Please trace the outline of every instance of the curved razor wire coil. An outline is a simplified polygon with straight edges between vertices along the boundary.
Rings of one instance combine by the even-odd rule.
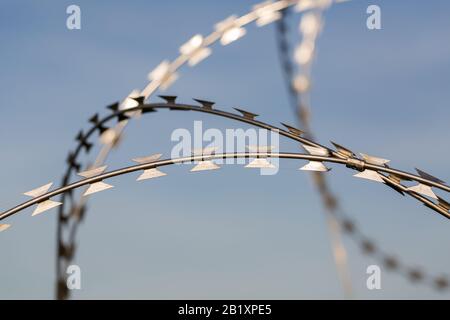
[[[393,174],[403,179],[412,180],[449,192],[450,188],[444,184],[402,171],[385,166],[374,165],[358,159],[362,167],[356,168],[352,166],[352,158],[346,158],[333,149],[326,147],[307,138],[302,137],[298,132],[294,133],[291,131],[282,129],[256,120],[247,116],[214,109],[211,102],[202,101],[200,106],[175,103],[175,96],[163,96],[167,103],[142,104],[136,107],[125,110],[115,110],[109,115],[100,120],[98,119],[82,138],[78,139],[79,143],[76,149],[76,154],[87,148],[88,138],[98,131],[104,131],[108,122],[116,119],[120,121],[127,121],[126,114],[140,110],[145,114],[150,113],[158,109],[181,110],[188,110],[206,113],[243,122],[269,130],[276,131],[281,135],[302,144],[322,148],[328,151],[331,156],[328,157],[287,153],[261,153],[253,154],[249,153],[229,155],[225,154],[208,156],[193,157],[182,159],[170,160],[125,168],[63,186],[56,190],[47,193],[0,214],[0,221],[30,206],[41,202],[62,193],[61,203],[65,203],[65,197],[72,189],[119,175],[155,167],[167,165],[176,162],[181,162],[229,157],[253,157],[257,155],[261,157],[277,157],[295,159],[305,159],[314,161],[338,163],[355,170],[373,170],[379,172],[385,181],[390,183],[389,178],[380,173]],[[399,183],[395,186],[401,191],[420,201],[432,209],[449,218],[448,210]],[[78,165],[72,158],[69,162],[69,168],[66,176],[70,176],[73,169],[77,169]],[[71,247],[65,247],[60,249],[66,256],[71,257]],[[367,242],[364,248],[368,250],[374,246]],[[353,229],[347,223],[345,230],[349,232]]]

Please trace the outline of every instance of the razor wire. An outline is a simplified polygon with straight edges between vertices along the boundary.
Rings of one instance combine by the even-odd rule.
[[[279,18],[277,13],[284,9],[298,3],[304,5],[315,1],[277,1],[258,8],[255,7],[253,11],[239,18],[226,19],[220,27],[216,28],[216,32],[205,38],[197,36],[193,37],[186,45],[182,51],[182,55],[171,63],[164,61],[149,75],[152,81],[141,93],[144,93],[144,100],[148,98],[151,94],[159,88],[164,89],[168,87],[178,76],[175,71],[184,64],[194,65],[212,53],[207,47],[220,39],[222,44],[225,45],[242,37],[245,33],[245,29],[242,30],[242,26],[256,20],[258,25],[264,25],[268,21],[272,22]],[[112,148],[117,145],[122,132],[126,125],[127,119],[123,119],[114,129],[97,128],[101,131],[105,146],[102,150],[97,158],[95,165],[103,162]],[[85,136],[81,135],[76,138],[82,141],[81,147],[77,147],[77,151],[69,156],[70,170],[81,165],[76,162],[76,155],[83,149],[89,150],[93,145],[84,140]],[[78,208],[72,207],[70,216],[61,216],[61,221],[67,221],[64,219],[77,216],[80,220],[84,212],[84,202]],[[130,105],[134,105],[137,94],[133,92],[120,104],[121,108],[133,109]],[[73,255],[74,247],[64,248],[58,247],[58,253],[68,257]],[[445,202],[440,198],[437,205],[431,202],[423,202],[434,209],[439,208],[445,208]],[[70,173],[64,177],[63,185],[66,185],[70,179]],[[98,118],[92,117],[91,122],[99,122]],[[398,179],[394,179],[395,181],[390,186],[394,186]],[[402,191],[401,187],[397,187],[397,191]],[[408,194],[418,194],[413,191]],[[139,116],[139,112],[132,116]],[[261,13],[266,11],[266,15]]]
[[[62,210],[60,212],[60,222],[58,225],[58,256],[63,260],[72,258],[74,253],[74,237],[77,226],[76,219],[75,220],[75,224],[72,228],[72,232],[70,232],[71,245],[67,246],[64,246],[61,241],[62,237],[61,236],[63,224],[68,223],[68,219],[72,216],[83,218],[85,210],[85,202],[82,197],[80,202],[72,206],[69,216],[64,217]],[[171,73],[177,70],[186,60],[183,62],[180,55],[180,58],[174,60],[173,64],[168,64],[166,60],[151,73],[155,78],[151,80],[157,80],[157,76],[159,72],[161,79],[166,79],[159,84],[155,81],[153,81],[154,85],[150,84],[146,87],[148,93],[150,87],[151,88],[150,93],[155,91],[158,86],[165,88],[179,76],[177,74],[171,75]],[[194,65],[211,53],[211,50],[205,49],[207,42],[212,43],[214,39],[219,39],[212,34],[206,38],[210,40],[203,43],[203,39],[199,36],[195,36],[188,42],[180,50],[189,55],[193,53],[194,59],[187,61],[190,66]],[[325,184],[324,180],[320,174],[316,174],[316,183],[319,187],[322,197],[326,203],[326,206],[333,206],[334,198],[328,190]],[[96,163],[102,163],[111,149],[115,146],[120,138],[120,134],[124,127],[120,125],[117,129],[119,134],[111,134],[111,142],[101,151]],[[327,6],[327,2],[329,5],[331,1],[299,1],[297,5],[299,11],[311,9],[316,6]],[[276,12],[270,13],[271,9],[269,9],[267,17],[273,16],[270,19],[261,19],[262,22],[265,20],[267,21],[279,19]],[[61,266],[58,260],[57,267],[60,280],[64,280],[64,275],[62,273],[65,268]],[[236,39],[245,34],[242,30],[238,32],[239,28],[230,33],[240,34]],[[59,281],[58,287],[65,291],[65,285],[63,281]],[[241,22],[250,21],[243,17],[249,17],[250,13],[241,17]],[[125,106],[130,105],[130,100],[125,98],[124,103]],[[349,225],[351,222],[343,220],[342,226]],[[266,2],[260,6],[259,9],[264,8],[264,4],[270,4],[270,2]],[[257,16],[262,17],[265,15],[260,12]],[[132,92],[129,96],[136,95],[136,92]],[[333,216],[327,215],[333,220],[335,219]],[[279,6],[281,13],[283,5]],[[221,44],[228,44],[226,40]],[[265,23],[259,23],[259,27]],[[66,179],[62,182],[67,182],[68,178]],[[192,47],[197,48],[192,51]],[[343,230],[348,232],[348,228]],[[290,4],[284,8],[287,9]],[[255,6],[255,10],[259,8]],[[291,2],[294,4],[295,0]],[[237,28],[237,25],[233,27]],[[228,19],[229,21],[233,19]],[[334,225],[332,220],[332,225]]]
[[[336,151],[302,136],[303,131],[285,124],[287,131],[277,127],[255,120],[256,114],[240,109],[236,109],[241,115],[213,109],[210,102],[204,103],[200,106],[195,106],[175,103],[171,95],[167,104],[146,104],[130,109],[131,111],[153,112],[157,108],[168,108],[172,110],[185,110],[200,111],[237,120],[279,133],[281,135],[301,143],[308,154],[260,152],[256,153],[246,153],[247,157],[258,158],[275,157],[311,160],[300,169],[307,171],[330,171],[322,162],[327,162],[345,165],[349,169],[359,171],[355,177],[374,181],[385,184],[399,192],[409,195],[418,200],[431,209],[450,219],[450,204],[440,197],[436,195],[432,188],[440,189],[441,191],[450,192],[450,187],[440,180],[419,169],[416,175],[390,167],[386,165],[388,160],[363,154],[361,159],[351,150],[332,142],[335,147]],[[104,174],[105,166],[94,168],[78,173],[86,179],[61,187],[53,191],[47,192],[52,187],[52,182],[23,194],[34,198],[0,214],[0,221],[9,217],[35,204],[39,204],[33,215],[39,214],[63,203],[50,200],[50,198],[63,193],[70,193],[72,190],[88,184],[92,187],[95,183],[98,185],[89,192],[85,192],[84,196],[108,189],[108,185],[101,184],[104,179],[140,170],[151,169],[158,166],[162,166],[172,163],[185,162],[189,159],[204,161],[196,156],[192,158],[170,159],[162,162],[148,162],[145,157],[144,164],[128,167]],[[105,123],[116,118],[120,121],[126,121],[125,111],[116,110],[93,126],[90,131],[101,130],[105,127]],[[209,159],[232,157],[243,157],[242,153],[238,154],[202,155]],[[410,187],[397,182],[398,181],[413,181],[418,184]],[[430,198],[435,198],[437,203],[433,202]],[[79,143],[85,144],[86,140]]]
[[[383,172],[389,174],[388,176],[378,173],[386,185],[393,187],[398,191],[407,193],[434,210],[436,206],[449,217],[449,204],[438,197],[439,201],[437,205],[409,187],[391,181],[392,175],[398,179],[413,180],[417,181],[419,185],[438,188],[445,191],[450,192],[450,187],[443,184],[437,179],[419,170],[417,176],[388,167],[384,162],[381,166],[379,158],[366,156],[361,160],[357,159],[353,152],[351,157],[348,153],[350,150],[335,144],[337,151],[325,147],[302,136],[302,131],[285,124],[286,130],[255,120],[256,114],[240,109],[236,109],[241,115],[213,109],[214,103],[196,99],[202,106],[195,106],[175,103],[176,96],[163,96],[167,103],[161,104],[144,104],[129,110],[117,110],[118,103],[109,106],[113,113],[99,120],[98,115],[96,122],[85,137],[78,144],[83,148],[89,148],[88,137],[98,131],[107,132],[106,122],[116,119],[120,122],[127,121],[126,113],[130,111],[140,111],[144,114],[153,112],[159,108],[173,110],[187,110],[198,111],[217,115],[251,124],[269,130],[276,131],[281,135],[300,142],[309,153],[308,155],[279,153],[248,153],[242,154],[199,156],[182,159],[168,160],[161,162],[145,163],[150,157],[144,158],[144,164],[117,170],[105,174],[101,174],[106,167],[95,168],[79,174],[87,178],[47,193],[52,184],[48,184],[26,193],[26,194],[35,198],[27,202],[0,214],[0,221],[34,204],[39,204],[33,214],[39,214],[62,204],[49,199],[55,195],[70,193],[73,189],[89,184],[89,188],[85,193],[86,195],[108,189],[112,186],[103,182],[103,180],[119,175],[141,170],[147,171],[147,178],[153,178],[161,175],[157,172],[149,172],[157,167],[179,162],[200,160],[202,162],[213,159],[229,157],[278,157],[310,160],[310,162],[301,169],[308,170],[317,170],[317,166],[307,167],[313,163],[332,162],[341,164],[361,172],[354,176],[373,180],[373,175],[366,176],[360,174],[368,171],[375,172]],[[434,285],[440,289],[445,288],[448,282],[444,277],[433,280]],[[411,279],[421,280],[422,274],[416,270],[410,270],[409,275]],[[373,251],[375,247],[366,241],[363,248],[367,251]],[[394,260],[390,259],[385,261],[392,268],[399,267]],[[344,229],[348,232],[352,232],[352,224],[346,224]],[[70,248],[66,251],[70,253]]]

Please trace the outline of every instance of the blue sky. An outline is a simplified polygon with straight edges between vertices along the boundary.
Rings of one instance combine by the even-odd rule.
[[[334,266],[322,208],[308,175],[296,170],[301,164],[286,160],[277,176],[261,176],[256,172],[233,165],[211,173],[190,174],[186,166],[167,168],[168,177],[137,184],[131,175],[111,180],[115,188],[96,195],[90,200],[88,215],[79,231],[76,263],[82,268],[82,290],[73,293],[76,298],[343,298]],[[75,146],[74,137],[81,128],[88,128],[87,119],[96,112],[106,114],[105,106],[126,96],[132,89],[144,87],[147,73],[163,60],[175,58],[180,45],[196,33],[208,34],[215,23],[234,13],[243,14],[253,5],[252,1],[48,1],[2,1],[0,5],[0,83],[1,209],[7,209],[26,199],[21,193],[51,181],[58,184],[62,176],[68,151]],[[325,145],[331,139],[355,150],[391,159],[394,167],[410,171],[416,166],[449,181],[450,55],[448,1],[399,1],[355,1],[335,6],[326,13],[326,24],[318,43],[318,55],[313,69],[312,118],[316,138]],[[178,81],[165,93],[179,95],[179,101],[190,103],[192,98],[213,99],[222,110],[240,107],[261,115],[261,120],[277,125],[280,121],[294,123],[277,58],[274,28],[249,26],[246,37],[226,47],[214,46],[212,56],[194,68],[182,68]],[[397,255],[406,263],[438,276],[450,267],[450,260],[443,245],[449,241],[449,222],[411,199],[401,197],[384,186],[352,178],[349,170],[335,166],[328,179],[349,215],[386,251]],[[53,298],[56,210],[31,218],[28,210],[8,220],[14,227],[0,234],[1,276],[0,298]],[[170,133],[177,128],[192,128],[193,120],[203,120],[204,127],[221,128],[247,127],[222,119],[194,113],[161,112],[147,116],[130,125],[121,147],[110,156],[108,163],[111,169],[129,165],[131,158],[157,152],[171,153]],[[346,238],[355,298],[450,298],[449,294],[437,294],[424,285],[413,285],[397,274],[382,272],[382,290],[370,291],[365,288],[366,266],[377,262],[360,253],[353,243]],[[382,11],[382,30],[368,31],[365,25],[368,4],[378,4]],[[78,4],[82,12],[82,30],[70,31],[66,28],[66,6]],[[295,143],[282,142],[281,150],[301,151]],[[291,15],[290,22],[294,34],[299,17]]]

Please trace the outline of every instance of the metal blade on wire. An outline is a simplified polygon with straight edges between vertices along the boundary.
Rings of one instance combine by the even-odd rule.
[[[203,35],[197,34],[185,43],[179,48],[180,53],[188,58],[188,62],[190,66],[194,66],[206,58],[211,54],[212,50],[208,47],[204,47],[204,40]]]
[[[331,169],[326,167],[322,162],[314,161],[309,161],[308,163],[299,169],[299,170],[310,171],[327,172],[331,170]]]
[[[33,216],[37,215],[53,208],[60,206],[63,203],[50,200],[46,200],[44,201],[39,203],[33,212],[32,215]]]
[[[243,110],[244,109],[235,108],[233,108],[237,111],[241,113],[243,117],[250,120],[253,120],[259,115],[257,114]]]
[[[362,153],[360,153],[360,154],[365,162],[366,161],[368,163],[377,165],[381,166],[385,166],[390,160],[377,157],[372,156]]]
[[[192,172],[202,171],[211,170],[215,170],[220,169],[220,166],[219,166],[211,161],[209,160],[205,161],[200,161],[195,167],[190,170]]]
[[[425,179],[430,180],[437,183],[445,184],[445,182],[440,179],[437,178],[417,168],[415,168],[420,177],[424,178]]]
[[[436,199],[439,199],[433,191],[431,187],[420,183],[419,184],[411,187],[406,188],[409,189],[407,190],[413,191],[426,196]]]
[[[33,216],[37,215],[51,209],[61,205],[63,203],[59,202],[53,201],[49,199],[45,199],[37,204],[37,206],[33,212],[32,215]],[[24,194],[33,198],[36,198],[46,194],[51,187],[53,183],[52,182],[32,190],[24,193]]]
[[[262,158],[257,158],[253,160],[249,163],[249,164],[244,167],[246,168],[274,168],[276,167],[267,160],[268,159]]]
[[[343,146],[332,141],[331,142],[335,147],[337,151],[337,153],[347,159],[347,158],[351,158],[355,156],[355,154],[349,149]]]
[[[108,184],[101,181],[99,182],[98,182],[91,184],[88,188],[83,194],[83,196],[86,196],[99,192],[112,188],[113,188],[113,186]]]
[[[384,181],[379,173],[373,170],[369,170],[367,169],[354,175],[352,176],[359,178],[370,180],[378,182],[384,183]]]
[[[257,158],[252,160],[249,164],[244,167],[248,168],[274,168],[276,167],[265,158]],[[249,145],[245,147],[250,151],[248,152],[257,153],[271,153],[272,151],[275,147],[271,145]]]
[[[327,156],[329,155],[329,151],[327,149],[323,148],[310,146],[302,144],[302,146],[308,153],[312,155],[323,156]]]
[[[103,182],[104,181],[101,181],[90,184],[88,188],[83,194],[83,196],[86,196],[99,192],[112,188],[113,188],[113,186]],[[101,174],[106,170],[107,166],[103,166],[91,169],[79,173],[77,174],[86,178],[91,178],[97,176]]]
[[[51,182],[47,184],[32,190],[24,193],[23,194],[34,198],[38,197],[44,194],[49,190],[53,183]]]
[[[290,133],[295,135],[299,137],[303,134],[304,134],[304,131],[301,130],[297,128],[284,123],[281,123],[283,126],[287,128]]]
[[[164,176],[168,175],[166,173],[162,172],[156,168],[152,168],[152,169],[143,170],[145,171],[138,177],[136,181],[140,181],[155,178]]]
[[[145,169],[141,175],[135,180],[138,181],[146,180],[163,176],[167,175],[166,173],[162,172],[156,168],[153,168],[149,169]],[[134,158],[133,161],[138,163],[141,164],[151,163],[156,161],[160,159],[162,155],[162,154],[158,153],[160,154],[153,154],[149,156]]]

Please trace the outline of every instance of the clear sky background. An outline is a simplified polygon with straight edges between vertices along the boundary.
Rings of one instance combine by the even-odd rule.
[[[109,180],[116,188],[94,195],[89,202],[89,211],[78,235],[76,263],[82,268],[82,289],[73,293],[73,298],[318,298],[335,299],[343,297],[334,265],[322,207],[308,174],[296,170],[302,163],[283,160],[279,175],[262,177],[257,172],[233,165],[214,172],[191,174],[188,166],[165,167],[168,177],[137,183],[135,174]],[[208,34],[215,23],[234,13],[243,14],[256,2],[246,1],[0,1],[0,179],[0,209],[7,209],[27,199],[22,193],[51,181],[58,185],[64,171],[67,152],[75,146],[74,139],[80,128],[88,128],[87,119],[96,112],[106,114],[105,106],[126,96],[131,90],[145,86],[147,73],[163,60],[176,58],[179,46],[196,33]],[[318,53],[313,71],[314,88],[312,92],[313,126],[317,139],[325,144],[332,139],[355,150],[391,159],[394,167],[410,171],[416,166],[449,182],[450,56],[450,2],[446,1],[355,1],[335,6],[326,13],[326,26],[318,42]],[[165,93],[179,95],[179,101],[190,103],[192,97],[214,100],[221,109],[240,107],[262,115],[261,120],[277,125],[281,121],[294,123],[277,57],[274,26],[257,28],[252,24],[244,38],[226,47],[214,46],[212,56],[194,68],[182,68],[178,81]],[[351,177],[352,171],[334,165],[328,179],[347,212],[357,221],[359,227],[387,252],[396,255],[404,262],[437,276],[450,269],[448,246],[450,239],[450,222],[408,197],[404,198],[384,186]],[[13,227],[0,235],[0,299],[21,298],[53,298],[55,274],[56,228],[56,210],[31,218],[29,209],[7,220]],[[248,128],[238,123],[202,114],[164,111],[148,115],[130,125],[122,145],[108,160],[109,169],[130,165],[130,158],[160,152],[168,157],[171,148],[170,135],[175,128],[192,128],[194,120],[203,120],[205,128]],[[354,243],[346,239],[355,298],[450,298],[450,293],[437,294],[425,284],[413,285],[398,274],[382,271],[382,290],[366,290],[366,268],[375,261],[363,255]],[[366,28],[366,7],[376,3],[382,8],[382,30],[371,31]],[[78,4],[82,12],[82,30],[71,31],[66,28],[66,6]],[[302,151],[295,143],[283,142],[280,148],[285,151]],[[289,18],[295,35],[299,17],[297,13]]]

